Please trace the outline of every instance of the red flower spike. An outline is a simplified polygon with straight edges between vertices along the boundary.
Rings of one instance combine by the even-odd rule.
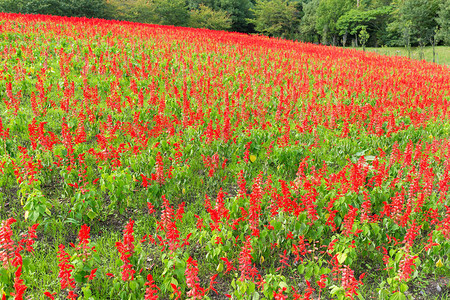
[[[175,284],[171,283],[171,286],[173,290],[173,292],[175,296],[174,300],[176,300],[180,299],[182,295],[181,290],[178,290],[178,288]]]
[[[59,264],[58,265],[60,269],[60,271],[58,276],[60,279],[61,289],[65,289],[70,286],[73,290],[75,287],[75,282],[73,277],[72,276],[72,271],[74,270],[74,266],[68,262],[70,262],[70,255],[66,252],[65,251],[65,246],[63,245],[59,245],[59,249],[58,254],[57,256],[59,260]]]
[[[274,290],[273,295],[275,300],[285,300],[287,299],[287,295],[282,294],[288,289],[285,287],[278,289],[278,292],[275,292]]]
[[[276,271],[280,271],[278,270],[283,269],[287,267],[291,267],[288,263],[289,258],[286,254],[286,250],[284,250],[283,254],[281,254],[279,255],[281,259],[280,260],[281,265],[280,267],[276,269]]]
[[[252,192],[250,196],[250,200],[249,217],[250,228],[253,236],[259,236],[259,223],[261,212],[261,204],[263,195],[263,191],[261,187],[262,173],[260,173],[258,177],[255,178],[254,183],[252,187]]]
[[[186,285],[189,289],[190,290],[186,293],[190,300],[202,299],[204,295],[204,289],[200,287],[199,282],[200,281],[198,277],[198,268],[197,261],[193,260],[190,256],[187,261],[185,273],[186,279]]]
[[[45,294],[44,295],[52,300],[56,299],[54,297],[54,295],[58,294],[56,292],[52,293],[51,293],[47,291],[43,293]]]
[[[88,280],[92,280],[94,279],[96,275],[95,274],[98,268],[94,268],[96,269],[91,270],[90,274],[85,276],[85,278],[88,278]]]
[[[219,283],[215,281],[215,280],[218,275],[219,274],[214,274],[216,275],[211,276],[210,280],[209,289],[212,290],[217,294],[218,294],[217,290],[213,287],[213,285]]]
[[[159,290],[159,289],[154,282],[153,278],[151,274],[148,274],[147,277],[147,282],[144,284],[147,286],[145,294],[145,300],[154,300],[158,299],[158,294],[157,290]]]
[[[121,255],[120,258],[123,262],[122,269],[122,280],[125,281],[133,280],[136,271],[132,269],[129,258],[133,255],[134,251],[134,231],[133,227],[134,225],[134,221],[130,219],[129,223],[125,227],[123,237],[123,241],[116,242],[116,247],[118,251]]]
[[[228,258],[224,257],[221,257],[220,259],[225,262],[226,266],[226,270],[225,270],[224,274],[228,274],[226,273],[233,271],[231,270],[235,270],[237,269],[233,266],[232,262],[229,261]]]

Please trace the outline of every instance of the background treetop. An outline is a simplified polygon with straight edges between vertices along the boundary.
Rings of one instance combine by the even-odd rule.
[[[7,12],[100,18],[124,20],[137,22],[234,31],[253,34],[262,34],[270,36],[325,44],[361,46],[360,38],[362,29],[366,46],[404,46],[408,49],[412,46],[435,46],[439,44],[450,45],[450,0],[0,0],[0,11]]]

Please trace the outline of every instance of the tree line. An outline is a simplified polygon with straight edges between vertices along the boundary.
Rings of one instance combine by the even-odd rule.
[[[336,46],[407,46],[450,45],[450,0],[0,0],[0,10],[4,12],[43,14],[124,20],[138,22],[233,31],[248,33],[256,33],[277,37]]]

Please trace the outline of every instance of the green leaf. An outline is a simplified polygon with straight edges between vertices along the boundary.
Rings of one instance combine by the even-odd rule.
[[[260,298],[260,297],[259,293],[255,291],[252,296],[252,300],[259,300]]]
[[[339,264],[343,264],[345,261],[347,257],[347,253],[338,253],[337,257]]]
[[[84,276],[83,278],[84,273],[80,272],[82,273],[78,273],[74,274],[74,277],[75,281],[79,283],[83,283],[84,281]]]
[[[274,220],[273,224],[275,231],[279,231],[280,230],[282,226],[281,222],[275,221]]]
[[[288,286],[286,282],[283,281],[279,283],[279,287],[282,288],[288,288]]]
[[[224,267],[222,262],[220,262],[216,269],[217,272],[221,273],[222,272]]]
[[[401,292],[396,292],[396,293],[392,295],[389,299],[392,300],[405,300],[407,299],[405,295]]]
[[[400,286],[399,290],[401,290],[399,291],[403,293],[406,292],[408,290],[408,286],[404,283],[403,282]]]
[[[87,287],[82,287],[83,295],[85,299],[89,299],[92,295],[92,293],[89,286],[85,286]]]
[[[133,291],[136,290],[136,289],[138,286],[136,282],[137,281],[130,281],[129,285],[131,290]]]
[[[3,268],[0,268],[0,282],[2,282],[4,284],[9,284],[10,281],[7,270]]]
[[[98,216],[98,214],[91,210],[87,212],[87,216],[92,220]]]
[[[312,277],[314,270],[314,266],[308,266],[306,269],[305,275],[305,279],[308,280]]]
[[[30,219],[32,222],[36,222],[36,221],[39,217],[39,212],[35,211],[34,210],[31,214]]]
[[[333,295],[334,295],[340,291],[343,290],[343,287],[339,287],[335,285],[329,288],[331,288],[330,292],[332,296]]]
[[[248,293],[251,294],[255,291],[255,283],[251,282],[248,282]]]

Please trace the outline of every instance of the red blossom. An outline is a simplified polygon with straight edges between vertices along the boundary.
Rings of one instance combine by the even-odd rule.
[[[173,292],[175,296],[174,300],[176,300],[180,299],[182,294],[181,292],[175,284],[171,283],[171,286],[173,290]]]
[[[56,299],[53,297],[57,294],[56,292],[52,293],[51,293],[47,291],[43,293],[45,294],[44,295],[52,300]]]
[[[89,279],[87,280],[93,280],[95,278],[96,274],[95,274],[97,270],[97,268],[93,269],[92,269],[89,275],[87,275],[84,277]]]
[[[68,262],[70,262],[70,255],[66,252],[65,251],[65,246],[61,244],[59,247],[58,255],[57,256],[59,260],[59,264],[58,265],[60,269],[58,277],[60,278],[61,289],[65,289],[70,286],[73,290],[75,287],[75,282],[73,277],[72,276],[72,271],[74,270],[74,266]]]
[[[211,277],[210,279],[209,290],[213,290],[216,294],[218,294],[217,290],[213,287],[213,285],[219,283],[214,280],[217,278],[218,274],[216,274],[212,276]]]
[[[158,299],[158,294],[157,290],[159,290],[159,289],[154,282],[153,278],[151,274],[148,274],[147,277],[147,282],[144,284],[147,286],[144,299],[147,300],[154,300]]]
[[[204,295],[204,289],[200,287],[199,282],[200,281],[198,277],[198,266],[197,261],[193,260],[190,256],[187,261],[185,273],[186,279],[186,285],[189,290],[186,295],[192,300],[198,299],[202,299]]]
[[[116,247],[121,256],[119,257],[123,261],[122,270],[122,280],[125,281],[133,280],[136,271],[133,269],[129,259],[134,253],[134,231],[133,227],[134,225],[134,221],[130,219],[130,220],[123,232],[124,232],[123,237],[123,241],[116,242]]]
[[[233,265],[231,261],[229,261],[229,259],[225,257],[221,257],[220,259],[226,264],[226,269],[224,273],[225,274],[226,274],[232,271],[232,270],[236,270],[236,269]]]

